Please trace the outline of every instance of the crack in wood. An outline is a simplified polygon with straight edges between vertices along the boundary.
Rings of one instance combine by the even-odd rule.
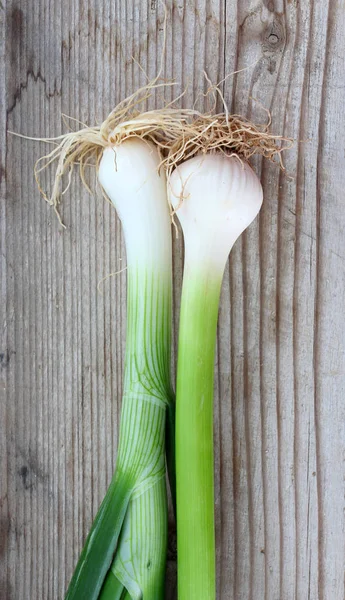
[[[44,89],[45,97],[49,100],[54,97],[61,97],[61,89],[57,88],[56,80],[55,79],[53,91],[49,92],[47,88],[47,82],[39,70],[36,74],[32,70],[28,70],[26,76],[26,80],[18,85],[13,93],[12,102],[6,111],[7,117],[13,112],[16,107],[18,102],[20,102],[22,97],[22,93],[27,90],[30,80],[36,83],[40,82],[44,84]]]

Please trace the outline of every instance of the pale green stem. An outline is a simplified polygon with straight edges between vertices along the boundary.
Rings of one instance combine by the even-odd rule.
[[[133,269],[128,273],[128,320],[126,366],[117,471],[132,475],[136,482],[113,563],[100,597],[103,600],[110,597],[110,582],[116,577],[128,590],[132,599],[158,600],[164,593],[164,579],[167,544],[167,504],[165,474],[165,426],[167,405],[173,405],[173,397],[170,385],[171,282],[169,275],[156,273],[143,278],[143,270]]]
[[[163,477],[153,486],[138,496],[134,495],[130,503],[119,542],[119,546],[111,570],[113,575],[124,584],[131,596],[132,600],[157,599],[164,597],[165,577],[165,568],[167,541],[167,510],[164,511],[162,507],[166,507],[166,491],[165,478]],[[110,600],[111,596],[102,594],[100,598]]]
[[[213,396],[215,347],[218,309],[221,280],[211,269],[206,269],[202,272],[188,268],[187,258],[183,283],[179,335],[176,400],[176,456],[177,504],[178,578],[178,600],[215,600],[215,548],[213,438]]]
[[[155,546],[151,544],[152,554],[149,576],[153,586],[159,586],[164,573],[167,527],[167,502],[165,488],[165,432],[166,408],[173,400],[170,377],[171,303],[171,272],[168,266],[154,269],[150,263],[146,269],[132,260],[128,273],[128,303],[126,361],[118,456],[115,474],[106,497],[95,520],[70,585],[66,598],[96,600],[112,561],[129,503],[133,495],[141,494],[138,500],[142,523],[137,535],[141,536],[142,547],[150,543],[150,531],[143,526],[149,518],[149,490],[159,482],[164,481],[164,493],[160,494],[155,511],[160,514],[160,528],[157,532]],[[137,570],[135,582],[140,588],[147,585],[146,579],[141,579],[145,570]],[[154,595],[146,595],[147,600],[159,600],[155,591]],[[121,584],[130,585],[128,578],[124,581],[120,578]],[[117,558],[115,553],[114,565]]]

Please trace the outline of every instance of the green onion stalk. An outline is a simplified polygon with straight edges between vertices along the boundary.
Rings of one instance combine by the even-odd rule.
[[[127,334],[123,398],[116,469],[109,488],[91,528],[68,589],[66,600],[126,599],[139,600],[158,600],[164,598],[167,533],[166,448],[165,435],[168,430],[170,466],[174,464],[171,432],[173,427],[174,401],[170,375],[171,347],[172,275],[171,240],[171,224],[164,171],[158,169],[160,161],[159,153],[152,143],[136,138],[129,138],[118,145],[104,149],[99,163],[98,178],[104,190],[115,206],[123,226],[127,258]],[[167,427],[167,410],[169,415]]]
[[[262,189],[259,180],[249,165],[238,158],[218,153],[194,157],[180,164],[172,174],[170,180],[170,199],[183,229],[185,248],[185,258],[179,332],[176,398],[176,473],[177,517],[178,600],[214,600],[216,596],[215,566],[214,485],[213,416],[214,362],[219,301],[223,274],[228,255],[235,241],[256,216],[262,204]]]

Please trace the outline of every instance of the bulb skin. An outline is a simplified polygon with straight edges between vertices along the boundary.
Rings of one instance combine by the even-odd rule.
[[[137,138],[129,138],[118,145],[105,148],[99,164],[98,178],[104,190],[115,207],[122,224],[126,242],[127,258],[128,265],[133,260],[144,265],[153,264],[157,267],[157,258],[162,267],[165,262],[169,267],[171,251],[171,237],[167,233],[170,229],[170,217],[167,196],[166,178],[164,169],[159,169],[161,158],[156,147],[150,142]]]
[[[183,230],[186,250],[189,260],[198,262],[207,260],[215,264],[224,265],[231,249],[237,239],[256,217],[262,205],[263,193],[260,181],[248,163],[243,162],[235,156],[226,156],[222,154],[207,154],[194,157],[180,164],[171,175],[169,183],[169,193],[170,201],[175,210]]]

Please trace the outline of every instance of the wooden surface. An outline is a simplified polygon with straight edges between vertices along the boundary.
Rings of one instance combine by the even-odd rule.
[[[271,164],[253,161],[264,187],[264,205],[260,217],[236,245],[225,274],[220,310],[215,397],[217,565],[218,599],[229,600],[344,600],[345,532],[345,316],[345,210],[344,1],[250,0],[239,1],[213,0],[169,1],[164,75],[189,85],[182,103],[188,107],[205,88],[204,68],[214,82],[236,70],[247,68],[224,82],[224,95],[232,111],[262,122],[267,117],[259,103],[271,111],[273,131],[301,140],[284,158],[291,180]],[[33,136],[53,136],[64,131],[61,112],[91,124],[101,122],[113,105],[145,81],[133,55],[152,78],[157,72],[163,44],[163,8],[156,0],[2,1],[0,8],[1,229],[0,464],[0,600],[61,600],[83,542],[110,479],[116,456],[125,338],[126,272],[104,281],[98,294],[96,283],[125,264],[123,237],[115,212],[99,198],[90,197],[75,177],[62,211],[67,230],[63,232],[50,208],[40,198],[33,179],[33,164],[47,147],[6,135],[7,129]],[[175,302],[175,353],[182,266],[182,239],[174,242]],[[169,598],[174,598],[174,550],[169,551]]]

